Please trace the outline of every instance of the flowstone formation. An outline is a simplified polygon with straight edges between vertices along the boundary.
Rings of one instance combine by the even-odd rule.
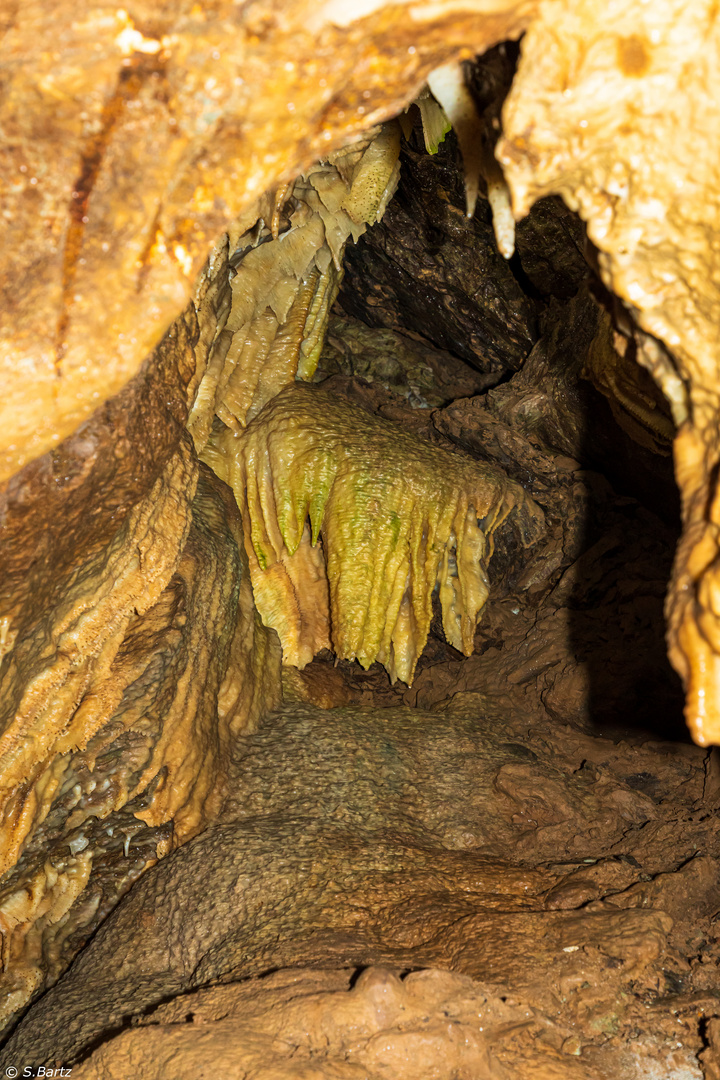
[[[3,305],[12,316],[2,327],[4,478],[61,441],[132,376],[186,300],[211,243],[233,219],[249,227],[258,219],[260,193],[281,189],[304,167],[409,106],[435,69],[525,33],[518,68],[502,117],[497,152],[518,218],[540,196],[557,191],[587,221],[605,282],[629,305],[646,335],[638,355],[663,388],[681,428],[675,450],[686,524],[669,603],[671,655],[688,688],[688,720],[696,739],[711,743],[720,729],[716,715],[718,646],[713,583],[716,558],[714,492],[718,407],[715,372],[717,164],[710,152],[717,126],[718,17],[710,0],[657,0],[624,4],[616,22],[602,0],[486,3],[480,13],[456,0],[430,5],[369,3],[361,12],[336,0],[323,5],[255,3],[240,13],[228,2],[207,11],[187,0],[178,0],[160,15],[141,4],[104,15],[88,3],[62,3],[47,20],[42,7],[14,9],[5,29],[5,183]]]
[[[570,1077],[712,1074],[717,1043],[717,756],[693,748],[638,751],[644,729],[672,731],[677,687],[658,647],[675,515],[665,453],[673,434],[685,523],[669,605],[671,654],[687,685],[689,726],[699,743],[720,740],[716,574],[717,384],[717,15],[709,0],[574,4],[569,0],[365,4],[192,3],[110,9],[61,2],[13,9],[3,23],[4,246],[0,335],[3,565],[0,569],[0,769],[4,1023],[57,980],[141,874],[149,872],[56,990],[32,1007],[8,1049],[74,1061],[167,997],[286,966],[450,966],[486,983],[469,991],[514,1024],[525,1022],[500,999],[526,995],[529,1027],[500,1032],[487,1067]],[[251,734],[280,700],[280,641],[298,665],[293,692],[327,706],[404,704],[363,725],[352,711],[317,718],[299,732],[309,758],[322,757],[312,799],[282,818],[298,778],[282,772],[283,753],[304,761],[292,734],[303,710],[271,715],[278,742],[242,767]],[[294,385],[326,374],[323,340],[335,297],[334,336],[349,314],[411,358],[391,373],[360,351],[372,387],[357,382],[357,350],[342,347],[344,377],[321,389]],[[425,133],[428,157],[403,112],[414,100],[444,126],[424,88],[430,83],[453,115],[471,176],[464,188],[454,133]],[[453,734],[411,828],[407,808],[419,789],[411,762],[437,728]],[[585,255],[628,307],[611,321],[589,294]],[[481,89],[483,160],[472,162],[462,109]],[[338,786],[321,763],[346,759],[354,722],[356,773]],[[593,249],[556,197],[517,223],[539,196],[559,195],[586,220]],[[153,938],[156,915],[178,891],[188,898]],[[458,770],[471,744],[496,723],[471,771]],[[634,374],[635,357],[661,386],[667,406]],[[437,903],[437,866],[460,891]],[[264,820],[267,777],[285,776]],[[409,181],[393,204],[401,145]],[[394,908],[386,903],[399,866],[407,871]],[[481,907],[475,959],[465,932]],[[486,803],[465,815],[481,776]],[[391,734],[407,725],[407,749],[393,749]],[[486,64],[456,65],[497,44]],[[240,902],[258,936],[237,929]],[[228,888],[208,891],[208,866]],[[378,774],[388,779],[375,814]],[[398,776],[409,779],[396,807]]]
[[[496,467],[484,466],[460,454],[424,443],[395,425],[352,407],[323,389],[293,387],[275,397],[237,439],[229,430],[214,437],[203,457],[233,489],[243,513],[254,594],[263,619],[279,633],[285,663],[302,668],[322,649],[331,647],[338,657],[359,661],[365,669],[378,659],[392,677],[410,685],[431,624],[433,595],[437,586],[446,641],[465,655],[472,654],[477,619],[489,593],[487,567],[493,552],[493,533],[514,512],[523,545],[530,545],[542,534],[543,514],[521,487]]]
[[[440,5],[367,3],[362,9],[335,2],[265,0],[240,6],[233,0],[201,5],[192,0],[173,0],[160,8],[147,0],[107,7],[90,0],[61,0],[48,6],[11,6],[3,20],[2,181],[5,199],[0,219],[2,260],[0,275],[5,319],[0,327],[0,378],[4,387],[0,416],[0,478],[7,479],[27,462],[55,447],[133,377],[164,332],[185,307],[212,245],[239,218],[247,229],[257,220],[262,194],[284,186],[317,161],[401,112],[421,90],[430,71],[461,52],[468,57],[523,31],[534,4],[494,0],[479,15],[462,0],[444,0]]]
[[[718,159],[710,150],[720,123],[719,88],[720,28],[716,6],[708,0],[670,0],[607,6],[593,0],[545,4],[543,18],[533,21],[522,43],[522,59],[503,113],[504,132],[498,148],[517,214],[525,214],[536,198],[556,192],[587,221],[589,236],[598,249],[601,273],[607,286],[626,301],[644,335],[637,357],[657,381],[671,405],[678,432],[674,448],[676,475],[683,502],[683,529],[668,599],[668,638],[671,658],[687,690],[686,718],[694,738],[703,745],[720,742],[720,623],[717,611],[719,502],[717,489],[720,406],[717,369],[717,326],[720,315],[717,236],[720,225]]]
[[[369,225],[381,220],[399,177],[400,129],[395,121],[370,132],[356,144],[331,155],[276,193],[252,227],[243,233],[239,225],[227,233],[214,252],[216,264],[208,275],[218,302],[203,320],[209,336],[207,358],[188,423],[199,452],[205,447],[215,416],[237,434],[268,401],[296,379],[312,379],[323,347],[330,309],[336,298],[343,274],[343,255],[349,237],[356,241]]]
[[[144,1078],[162,1080],[172,1067],[174,1080],[191,1080],[208,1060],[231,1076],[246,1076],[308,1077],[331,1076],[336,1080],[370,1080],[391,1074],[394,1080],[416,1080],[419,1063],[434,1080],[452,1080],[459,1075],[481,1075],[484,1080],[510,1080],[505,1066],[533,1068],[538,1080],[546,1074],[521,1037],[496,1045],[504,1032],[514,1029],[527,1030],[528,1010],[503,1002],[467,977],[437,970],[410,973],[403,979],[387,968],[367,968],[352,985],[350,972],[298,970],[226,988],[185,997],[183,1015],[177,1003],[153,1013],[153,1022],[101,1049],[76,1071],[82,1080],[125,1080],[131,1070],[142,1068]],[[553,1052],[542,1055],[553,1065]],[[192,1022],[182,1024],[191,1008]]]
[[[0,895],[3,974],[1,1024],[47,983],[54,981],[131,884],[147,868],[217,815],[224,798],[229,746],[240,731],[250,729],[278,698],[279,649],[273,633],[262,626],[254,608],[243,544],[240,517],[227,490],[201,465],[182,553],[166,587],[120,620],[99,662],[90,654],[52,692],[45,688],[29,699],[42,702],[47,712],[17,718],[5,731],[3,750],[4,873]],[[67,641],[82,630],[90,612],[102,614],[102,588],[108,581],[88,561],[78,583],[77,612],[69,610],[56,649],[67,667]],[[28,733],[41,719],[45,741],[41,751]],[[154,520],[151,514],[142,534],[143,541],[153,529]],[[85,693],[76,687],[84,677]]]
[[[263,214],[246,237],[242,222],[217,244],[197,284],[191,304],[128,388],[52,455],[7,485],[3,509],[7,558],[3,583],[0,763],[2,981],[1,1025],[60,973],[140,872],[218,816],[224,796],[228,744],[280,699],[279,642],[258,618],[250,585],[240,519],[230,492],[197,460],[217,413],[238,427],[297,374],[312,375],[324,337],[328,307],[336,295],[345,241],[381,215],[398,179],[399,133],[392,124],[338,154],[259,207]]]
[[[283,707],[235,747],[232,798],[221,821],[146,873],[61,981],[28,1013],[5,1048],[1,1064],[65,1062],[87,1079],[191,1074],[204,1050],[212,1064],[228,1062],[229,1076],[267,1075],[382,1080],[403,1076],[416,1080],[432,1064],[445,1080],[463,1073],[493,1080],[704,1080],[698,1060],[712,1064],[713,1042],[703,1034],[718,1014],[716,913],[720,902],[720,777],[709,779],[699,747],[657,743],[641,746],[589,735],[546,717],[530,722],[520,694],[510,701],[479,693],[460,693],[434,710]]]

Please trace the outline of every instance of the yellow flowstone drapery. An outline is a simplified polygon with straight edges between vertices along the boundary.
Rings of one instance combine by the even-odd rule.
[[[411,682],[432,621],[432,594],[438,586],[445,637],[454,647],[469,656],[479,614],[488,596],[487,564],[493,552],[493,531],[515,510],[524,543],[531,543],[542,529],[543,514],[526,492],[496,467],[481,464],[460,453],[420,441],[396,425],[340,400],[329,391],[299,384],[282,391],[241,433],[216,432],[202,456],[233,488],[242,513],[255,600],[264,622],[279,632],[285,663],[302,667],[322,648],[331,647],[341,658],[356,659],[366,668],[378,659],[393,678]]]
[[[276,394],[297,378],[312,379],[322,349],[330,311],[342,282],[342,261],[347,240],[357,240],[368,227],[381,219],[399,179],[400,127],[395,121],[370,131],[362,141],[331,155],[276,193],[272,209],[264,209],[253,227],[240,235],[240,228],[231,228],[215,254],[227,258],[231,282],[215,314],[217,324],[188,424],[199,452],[206,443],[215,415],[237,432]]]

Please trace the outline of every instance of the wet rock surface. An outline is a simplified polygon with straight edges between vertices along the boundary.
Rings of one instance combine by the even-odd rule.
[[[473,978],[462,989],[525,1011],[526,1036],[504,1035],[497,1054],[523,1053],[543,1077],[543,1054],[553,1059],[552,1077],[645,1075],[701,1076],[695,1055],[702,1049],[699,1023],[720,1013],[717,985],[720,828],[715,810],[720,796],[713,761],[700,749],[660,743],[639,746],[585,734],[553,720],[539,725],[509,703],[467,692],[439,711],[335,709],[288,705],[237,745],[232,774],[233,793],[221,821],[143,876],[66,975],[23,1020],[3,1051],[2,1060],[77,1062],[104,1041],[111,1040],[81,1075],[100,1076],[116,1045],[142,1045],[149,1024],[162,1052],[178,1038],[178,1016],[195,1012],[193,1000],[178,996],[214,985],[258,978],[277,968],[444,968]],[[245,985],[257,1009],[274,978]],[[160,1004],[177,997],[177,1016],[166,1023]]]
[[[183,999],[184,1025],[178,1027],[179,1003],[157,1010],[152,1025],[133,1031],[104,1047],[76,1071],[82,1077],[124,1078],[128,1068],[141,1066],[146,1077],[161,1077],[169,1066],[177,1078],[196,1076],[209,1060],[232,1076],[365,1078],[388,1077],[398,1080],[417,1076],[418,1061],[423,1061],[423,1074],[439,1079],[480,1074],[488,1080],[507,1078],[506,1065],[532,1067],[535,1077],[557,1076],[558,1065],[565,1065],[564,1077],[587,1077],[582,1064],[571,1068],[558,1052],[546,1046],[539,1062],[530,1045],[535,1029],[528,1009],[507,1004],[467,977],[436,970],[409,974],[403,979],[389,969],[368,968],[357,976],[347,970],[282,972],[264,979],[191,995]]]
[[[325,346],[313,381],[321,382],[335,375],[359,378],[379,385],[403,398],[412,406],[422,408],[443,406],[458,398],[474,396],[495,383],[494,375],[483,375],[447,352],[433,347],[421,337],[381,328],[373,328],[360,320],[340,314],[340,308],[337,314],[331,314]]]
[[[501,4],[482,18],[450,0],[410,21],[403,5],[373,6],[359,18],[334,4],[260,2],[241,7],[229,0],[205,8],[189,0],[175,0],[161,7],[139,0],[128,7],[107,9],[87,0],[59,0],[48,7],[9,4],[0,25],[4,38],[1,177],[7,197],[0,225],[2,232],[0,363],[5,390],[0,417],[0,481],[62,441],[99,406],[129,381],[187,302],[212,244],[234,219],[248,215],[244,229],[255,223],[258,199],[330,151],[405,107],[422,85],[429,70],[462,50],[479,51],[523,30],[529,15],[528,4]]]
[[[56,3],[49,19],[43,6],[12,5],[4,19],[3,120],[8,142],[0,164],[8,198],[2,221],[4,258],[0,278],[6,320],[1,328],[0,364],[7,384],[0,430],[2,480],[61,442],[133,376],[186,302],[209,247],[233,218],[256,219],[260,197],[326,152],[407,106],[436,66],[525,34],[506,105],[484,111],[505,126],[496,144],[518,214],[544,196],[560,196],[587,221],[603,280],[628,304],[647,337],[641,358],[673,403],[679,481],[683,489],[685,529],[669,604],[671,657],[687,688],[690,723],[697,741],[712,743],[720,714],[702,712],[717,686],[718,652],[711,548],[716,545],[718,397],[716,372],[718,187],[714,135],[717,125],[717,12],[709,0],[658,0],[628,4],[616,25],[599,0],[543,5],[499,2],[479,14],[449,0],[429,6],[372,4],[360,19],[343,5],[254,3],[240,13],[228,2],[207,11],[187,0],[178,0],[158,13],[141,3],[107,13],[87,3]],[[515,346],[503,361],[490,334],[462,327],[456,346],[470,340],[475,361],[496,373],[519,365],[535,332],[515,321],[514,285],[505,278],[488,305],[487,326],[509,319]],[[550,286],[543,285],[542,259],[527,258],[518,232],[518,271],[540,295],[569,296],[577,249]],[[428,321],[413,289],[408,288],[407,305]],[[456,280],[448,280],[459,312],[465,304]],[[445,326],[442,339],[458,338],[457,327]]]
[[[442,640],[438,612],[412,688],[328,655],[284,675],[286,707],[249,738],[260,711],[277,700],[279,650],[259,626],[243,575],[243,540],[231,495],[194,456],[214,421],[194,395],[225,304],[207,278],[154,354],[147,354],[186,299],[211,242],[233,216],[236,236],[272,210],[272,186],[408,103],[430,69],[463,49],[518,34],[534,18],[532,5],[504,5],[495,16],[456,12],[451,0],[414,19],[404,6],[372,9],[360,33],[344,11],[264,4],[207,10],[183,0],[160,13],[71,6],[12,8],[4,22],[3,113],[11,137],[0,166],[8,191],[0,359],[10,423],[0,423],[1,476],[30,461],[3,489],[1,603],[3,1017],[9,1018],[55,980],[100,926],[70,972],[27,1013],[2,1060],[81,1061],[88,1076],[160,1073],[199,1034],[184,997],[194,993],[206,1029],[261,1002],[235,1045],[253,1068],[348,1076],[356,1066],[398,1079],[400,1066],[387,1047],[504,1077],[716,1078],[720,1033],[718,959],[718,755],[657,738],[680,735],[680,688],[664,662],[663,600],[679,511],[667,454],[674,425],[625,393],[618,335],[585,286],[589,261],[630,305],[646,332],[623,322],[631,362],[643,361],[671,399],[686,526],[670,605],[673,658],[686,680],[696,738],[712,740],[694,705],[712,700],[717,657],[714,592],[717,502],[716,255],[716,12],[701,0],[629,4],[615,25],[596,2],[546,5],[525,39],[500,148],[519,205],[558,191],[587,218],[596,253],[555,194],[518,225],[516,254],[508,264],[496,254],[486,203],[468,224],[452,137],[435,160],[407,146],[402,189],[386,220],[353,254],[322,375],[337,371],[332,390],[431,442],[501,466],[543,507],[548,532],[530,556],[512,530],[498,530],[491,566],[492,595],[467,659]],[[442,1016],[449,1008],[481,1065],[463,1058]],[[146,876],[101,926],[136,878],[188,836],[197,838]],[[469,1017],[484,1007],[492,1033],[481,1041]],[[508,71],[486,93],[495,120]],[[210,259],[228,277],[229,242]],[[350,1017],[327,1036],[327,1010]],[[275,1055],[282,1030],[296,1064]],[[362,1015],[366,1044],[351,1041]]]
[[[381,223],[369,232],[347,256],[345,278],[339,299],[344,310],[374,327],[419,334],[436,347],[448,351],[485,375],[495,374],[496,380],[520,367],[534,344],[535,308],[512,273],[511,267],[497,250],[488,202],[480,200],[474,218],[468,223],[458,149],[450,135],[435,157],[405,147],[406,166],[395,197]]]
[[[345,703],[435,705],[457,690],[482,689],[502,696],[508,682],[523,693],[528,711],[541,718],[547,711],[590,730],[598,724],[684,736],[681,716],[682,690],[665,657],[663,606],[678,528],[677,499],[669,460],[638,445],[613,419],[607,401],[583,374],[585,359],[610,318],[584,285],[570,301],[551,301],[541,318],[541,335],[521,371],[485,394],[459,399],[440,409],[411,408],[406,395],[383,378],[388,363],[372,365],[373,353],[364,354],[370,380],[335,376],[324,383],[329,391],[399,423],[427,441],[460,448],[480,461],[497,464],[532,495],[545,514],[546,532],[543,542],[528,552],[507,526],[498,531],[490,564],[491,599],[477,629],[474,656],[464,660],[445,643],[437,620],[412,688],[393,687],[378,669],[364,673],[355,665],[340,665],[342,679],[329,656],[292,676],[295,696],[325,705]],[[562,248],[552,258],[562,260]]]
[[[3,951],[1,1022],[5,1027],[15,1012],[57,978],[139,875],[178,843],[196,832],[222,805],[230,734],[253,720],[272,701],[279,674],[279,646],[257,619],[246,569],[240,519],[230,493],[204,466],[200,466],[187,537],[177,568],[155,602],[128,614],[106,669],[87,663],[92,680],[79,707],[73,699],[79,680],[75,671],[50,701],[56,715],[67,709],[67,724],[45,759],[30,767],[24,795],[35,819],[11,798],[6,813],[6,865],[12,860],[12,810],[26,834],[19,859],[3,876],[0,904]],[[87,589],[98,583],[92,562],[83,581]]]

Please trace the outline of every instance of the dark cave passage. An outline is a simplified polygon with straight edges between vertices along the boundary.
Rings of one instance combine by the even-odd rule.
[[[582,223],[557,197],[543,200],[518,224],[513,258],[499,255],[489,204],[482,191],[472,220],[466,216],[462,158],[453,132],[428,155],[418,117],[402,138],[400,184],[381,221],[346,249],[342,282],[309,396],[391,424],[430,445],[503,470],[543,511],[542,534],[530,536],[512,510],[490,535],[489,591],[468,656],[447,642],[438,586],[428,638],[411,685],[392,680],[380,661],[364,667],[324,647],[307,666],[284,666],[281,701],[253,722],[203,745],[227,772],[227,785],[207,821],[173,851],[173,827],[137,821],[167,782],[169,766],[107,826],[99,814],[81,835],[67,783],[17,874],[49,843],[64,850],[66,818],[73,822],[72,844],[97,846],[101,870],[67,954],[7,1038],[1,1062],[54,1060],[75,1065],[81,1080],[100,1080],[137,1055],[146,1076],[161,1080],[207,1036],[212,1076],[293,1076],[316,1056],[338,1054],[318,1076],[419,1077],[437,1061],[435,1077],[516,1080],[700,1080],[696,1055],[708,1046],[699,1016],[717,1006],[720,837],[718,756],[692,745],[683,721],[683,690],[666,657],[663,605],[680,526],[665,403],[636,363],[640,333],[602,286]],[[83,777],[90,793],[118,783],[112,761],[125,752],[142,771],[143,740],[185,675],[173,658],[203,652],[185,632],[193,602],[215,620],[214,654],[237,660],[226,624],[244,586],[248,621],[257,630],[237,487],[203,454],[188,553],[159,604],[168,624],[137,618],[129,640],[158,643],[120,705],[119,720],[158,682],[139,731],[111,736]],[[472,68],[471,86],[489,125],[497,118],[518,57],[515,45],[494,48]],[[247,255],[275,239],[262,221],[225,251],[230,286]],[[224,607],[192,588],[197,565],[213,563]],[[215,671],[220,715],[243,680],[222,681]],[[267,671],[280,658],[275,638],[252,664]],[[213,437],[230,433],[230,411],[211,420]],[[331,560],[324,535],[313,546]]]
[[[665,654],[663,602],[680,528],[678,498],[669,447],[633,421],[632,402],[611,399],[593,383],[592,356],[625,347],[633,364],[633,337],[623,338],[612,325],[613,301],[596,277],[582,223],[557,197],[539,202],[518,226],[515,255],[508,262],[497,252],[489,203],[481,196],[472,220],[465,217],[461,154],[452,131],[434,156],[426,153],[418,116],[410,138],[403,141],[400,183],[382,221],[346,250],[344,278],[315,381],[331,379],[338,392],[432,440],[446,439],[478,460],[498,463],[538,500],[556,534],[555,570],[530,589],[517,589],[527,568],[509,536],[499,533],[490,567],[491,598],[477,628],[476,652],[494,655],[507,675],[527,662],[520,655],[529,646],[538,656],[526,675],[544,686],[538,692],[551,715],[612,738],[664,738],[688,743],[681,685]],[[356,664],[340,660],[347,702],[436,705],[476,658],[466,661],[446,644],[437,618],[413,688],[392,687],[380,664],[363,673]],[[302,675],[301,695],[318,701],[329,678],[341,693],[336,660],[321,656]],[[556,655],[558,634],[566,654],[560,665]],[[667,415],[656,391],[658,412]]]

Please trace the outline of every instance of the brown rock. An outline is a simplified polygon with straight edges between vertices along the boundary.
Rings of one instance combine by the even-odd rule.
[[[229,490],[201,465],[199,483],[188,509],[190,517],[177,567],[163,591],[155,597],[151,576],[142,601],[136,592],[134,610],[124,612],[99,664],[80,636],[75,667],[59,634],[57,667],[70,673],[41,699],[45,709],[37,718],[44,742],[10,738],[22,725],[22,712],[4,734],[8,760],[28,773],[21,787],[6,766],[5,850],[6,872],[0,897],[0,924],[3,936],[3,1022],[49,980],[54,980],[140,872],[195,833],[220,810],[224,797],[230,741],[239,731],[251,729],[261,713],[277,700],[280,656],[277,641],[258,621],[249,584],[239,513]],[[174,520],[156,484],[137,544],[152,568],[176,552],[161,547],[164,537],[153,512],[172,525]],[[74,574],[79,627],[102,608],[107,579],[90,558]],[[127,558],[125,581],[141,587],[143,566],[121,529],[121,541],[109,550]],[[58,626],[48,619],[38,630],[46,650]],[[72,640],[71,607],[59,627]],[[176,490],[174,505],[186,506]],[[47,675],[43,674],[52,689],[53,668]],[[191,446],[187,455],[198,469]]]
[[[676,473],[683,500],[684,535],[679,547],[668,605],[670,656],[687,689],[686,717],[694,738],[704,745],[720,740],[720,637],[717,619],[717,531],[720,509],[716,491],[718,452],[717,326],[720,315],[718,248],[714,238],[720,228],[718,159],[710,148],[719,122],[718,68],[713,57],[719,31],[715,7],[704,0],[689,5],[682,0],[658,0],[649,7],[640,3],[626,5],[608,22],[606,6],[597,0],[555,4],[524,38],[518,72],[503,112],[504,134],[498,150],[518,213],[525,213],[536,198],[557,193],[587,222],[588,235],[598,249],[604,283],[628,303],[642,329],[668,347],[670,354],[649,339],[640,361],[651,370],[669,400],[679,432],[675,446]]]
[[[530,730],[523,710],[485,711],[481,698],[467,697],[440,715],[410,709],[321,711],[296,704],[282,708],[239,746],[231,781],[235,794],[222,819],[145,874],[57,986],[32,1009],[8,1042],[2,1060],[74,1062],[99,1041],[107,1043],[84,1068],[121,1069],[121,1063],[177,1052],[196,1064],[194,1044],[219,1057],[233,1015],[237,1052],[279,1069],[265,1039],[285,1030],[300,1059],[324,1073],[353,1028],[378,1075],[396,1075],[395,1053],[404,1045],[416,1064],[467,1043],[435,1028],[433,986],[485,996],[491,1027],[502,997],[520,1026],[500,1031],[486,1049],[499,1078],[523,1075],[636,1077],[644,1057],[664,1076],[682,1067],[692,1070],[701,1037],[688,1016],[682,1051],[675,1047],[677,990],[712,1009],[707,987],[687,963],[699,944],[673,929],[682,923],[682,897],[702,897],[706,920],[715,903],[709,859],[684,869],[696,845],[719,853],[717,821],[695,806],[703,788],[702,752],[691,746],[685,758],[666,746],[631,748],[547,722]],[[393,976],[359,979],[357,995],[302,1003],[300,987],[323,989],[301,972],[261,979],[262,973],[279,968],[326,967],[449,968],[477,982],[426,973],[404,984]],[[333,993],[346,993],[347,972],[323,984]],[[209,990],[209,986],[251,979],[240,988]],[[666,790],[683,791],[684,802],[663,800]],[[382,1016],[374,1010],[379,999],[393,1004]],[[295,1039],[289,1015],[308,1035]],[[426,1019],[416,1024],[414,1000]],[[540,815],[542,792],[552,797]]]
[[[540,1076],[629,1076],[643,1057],[660,1076],[695,1075],[699,1059],[711,1076],[717,1047],[717,836],[712,762],[685,748],[640,747],[593,737],[589,727],[629,709],[641,723],[670,715],[673,689],[658,666],[662,574],[669,543],[660,528],[576,469],[584,454],[576,406],[588,397],[552,363],[554,341],[540,338],[516,382],[412,424],[505,466],[548,508],[549,539],[528,568],[515,539],[497,547],[498,595],[470,658],[427,664],[409,698],[436,713],[283,712],[231,761],[231,743],[276,699],[279,653],[256,618],[246,586],[237,513],[227,491],[200,469],[186,425],[217,324],[227,252],[221,240],[185,314],[157,341],[183,308],[210,247],[231,221],[239,233],[267,208],[269,190],[410,101],[433,66],[527,29],[518,76],[504,110],[500,152],[519,212],[540,196],[558,194],[587,221],[605,283],[629,303],[639,325],[634,345],[671,401],[685,524],[669,606],[671,655],[687,686],[690,728],[701,743],[720,739],[718,589],[717,194],[717,17],[709,0],[632,2],[611,20],[600,2],[503,3],[478,15],[457,3],[350,6],[190,4],[107,10],[61,0],[49,20],[43,6],[14,7],[3,23],[3,230],[0,437],[3,479],[0,650],[3,965],[8,1016],[59,975],[138,875],[218,814],[229,774],[236,796],[223,820],[146,877],[54,991],[33,1009],[10,1042],[8,1062],[59,1053],[73,1060],[129,1016],[216,979],[252,978],[284,965],[452,966],[483,980],[481,994],[533,1022],[489,1049],[481,1067]],[[542,328],[507,265],[499,264],[507,289],[485,306],[514,347],[503,357],[492,334],[465,351],[495,376],[521,366]],[[357,995],[332,978],[333,1010],[360,1008],[385,984],[405,1007],[430,1008],[438,975],[402,982],[393,975],[368,976]],[[391,1069],[418,1044],[443,1063],[458,1047],[434,1017],[408,1030],[390,1016]],[[567,298],[581,269],[577,248],[546,284],[518,229],[519,262],[537,294]],[[349,681],[312,670],[302,690],[309,699],[336,706],[356,698]],[[619,437],[595,449],[595,462],[617,475],[642,456]],[[593,331],[580,298],[558,357],[583,351]],[[644,500],[657,508],[665,475],[649,460],[646,446]],[[483,286],[468,255],[464,273],[449,276],[456,299]],[[140,1030],[136,1042],[192,1037],[163,1020],[160,1032]],[[191,429],[199,444],[213,419],[208,412]],[[431,275],[423,240],[412,265]],[[472,337],[468,326],[449,312],[454,336]],[[563,216],[547,211],[547,231],[561,231]]]
[[[480,18],[451,0],[408,21],[405,6],[370,5],[361,30],[342,5],[256,3],[242,9],[228,0],[207,9],[185,0],[162,7],[140,2],[125,10],[66,0],[53,5],[51,19],[43,7],[16,7],[7,18],[2,122],[7,144],[0,175],[5,193],[0,281],[5,318],[0,339],[0,376],[3,386],[0,480],[60,442],[108,398],[125,385],[184,306],[211,245],[234,218],[255,222],[254,204],[264,191],[294,176],[313,161],[385,117],[394,115],[412,98],[430,69],[461,50],[468,56],[522,30],[533,5],[500,0]]]
[[[209,1067],[237,1079],[250,1076],[339,1080],[416,1080],[419,1071],[435,1080],[450,1080],[458,1076],[482,1076],[484,1080],[508,1080],[526,1070],[539,1080],[592,1080],[586,1066],[552,1046],[532,1042],[539,1030],[522,1006],[508,1004],[469,978],[437,970],[414,972],[401,979],[392,970],[368,967],[351,986],[349,972],[311,971],[281,972],[249,983],[196,993],[154,1012],[148,1024],[119,1036],[97,1051],[75,1073],[83,1080],[121,1080],[137,1070],[150,1080],[165,1077],[170,1067],[176,1080],[196,1077]]]

